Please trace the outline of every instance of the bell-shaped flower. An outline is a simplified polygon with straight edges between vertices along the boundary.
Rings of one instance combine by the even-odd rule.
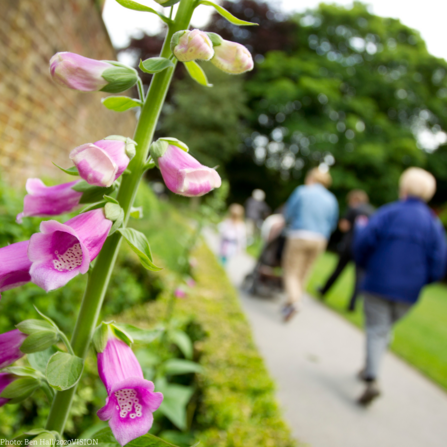
[[[180,286],[176,288],[174,292],[174,296],[177,298],[182,298],[180,299],[186,298],[187,294],[184,288]]]
[[[77,168],[80,176],[87,182],[92,185],[103,187],[109,187],[126,169],[130,161],[135,154],[135,142],[128,138],[117,136],[111,136],[93,143],[87,143],[76,148],[71,152],[69,156]]]
[[[20,347],[24,340],[26,339],[27,335],[21,332],[17,329],[1,334],[0,335],[0,370],[10,365],[19,359],[25,355],[20,351]]]
[[[17,376],[13,374],[0,372],[0,394],[2,393],[5,388],[17,379]],[[9,402],[10,399],[0,397],[0,407],[4,406],[5,404]]]
[[[29,241],[25,241],[16,243],[0,248],[0,292],[8,290],[25,284],[31,280],[29,272],[31,264],[27,254]]]
[[[113,223],[105,217],[104,210],[100,208],[79,215],[63,224],[56,221],[50,221],[42,222],[40,226],[41,233],[37,233],[31,236],[28,249],[28,256],[32,264],[30,269],[31,281],[47,291],[53,290],[63,286],[80,273],[87,273],[90,263],[98,256]]]
[[[246,47],[238,43],[222,39],[219,35],[213,33],[209,33],[214,46],[214,57],[210,60],[216,67],[225,72],[231,74],[240,74],[252,70],[254,66],[252,55]]]
[[[201,196],[221,186],[221,179],[216,170],[202,165],[184,150],[159,138],[151,147],[151,155],[161,172],[164,181],[169,190],[177,194],[188,197]]]
[[[35,216],[40,217],[54,216],[73,211],[79,204],[82,194],[72,189],[79,181],[75,181],[58,185],[47,187],[39,178],[29,178],[26,183],[26,188],[27,194],[24,199],[24,205],[23,212],[17,215],[17,222],[21,224],[23,217],[31,217]]]
[[[98,417],[104,421],[109,421],[109,425],[116,439],[122,446],[137,438],[146,434],[152,426],[153,420],[153,412],[157,410],[161,404],[163,399],[162,393],[154,392],[154,384],[150,381],[144,379],[141,367],[135,355],[127,344],[110,333],[107,343],[103,351],[98,353],[98,369],[99,375],[106,388],[108,395],[105,406],[98,411]]]
[[[187,62],[195,60],[202,60],[209,61],[214,55],[213,45],[208,35],[204,32],[196,29],[191,31],[187,30],[179,31],[174,34],[171,40],[171,50],[177,59],[182,62]]]

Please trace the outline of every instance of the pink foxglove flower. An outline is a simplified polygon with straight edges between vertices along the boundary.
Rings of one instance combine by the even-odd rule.
[[[15,380],[17,379],[17,376],[13,374],[7,373],[1,373],[0,371],[0,394],[2,393],[5,388]],[[0,407],[4,406],[10,399],[0,397]]]
[[[216,67],[225,72],[231,74],[240,74],[252,70],[254,65],[251,54],[246,47],[240,44],[220,38],[220,44],[218,45],[214,44],[214,57],[210,60]],[[221,36],[215,35],[213,35],[219,37]]]
[[[154,384],[150,381],[144,379],[141,367],[135,355],[127,344],[121,340],[111,335],[103,352],[98,352],[98,369],[99,375],[106,388],[108,395],[105,406],[97,412],[98,416],[102,421],[109,421],[109,425],[116,439],[122,446],[137,438],[146,434],[152,426],[153,420],[153,412],[157,410],[161,404],[163,399],[162,393],[154,392]]]
[[[191,288],[195,287],[196,283],[194,279],[190,277],[186,280],[186,282],[187,286]]]
[[[82,194],[72,189],[79,181],[75,181],[54,186],[48,187],[38,178],[29,178],[26,183],[27,194],[24,199],[24,207],[23,212],[17,215],[17,222],[21,223],[23,217],[31,217],[35,216],[39,217],[54,216],[73,211],[79,204]]]
[[[177,298],[182,298],[180,299],[186,298],[187,295],[185,291],[182,287],[177,287],[174,292],[174,296]]]
[[[182,62],[186,62],[196,60],[202,60],[209,61],[214,55],[213,45],[210,39],[206,33],[196,29],[191,31],[185,30],[176,32],[171,39],[171,49],[175,57]]]
[[[26,339],[27,335],[22,333],[17,329],[1,334],[0,335],[0,369],[4,368],[10,365],[19,359],[25,355],[20,351],[20,347],[24,340]]]
[[[151,146],[151,155],[160,170],[165,183],[169,190],[177,194],[188,197],[201,196],[221,186],[221,179],[216,170],[202,165],[184,150],[165,141],[159,140]]]
[[[8,290],[25,284],[31,280],[29,272],[31,265],[31,263],[28,257],[27,253],[29,241],[24,241],[0,248],[0,292]]]
[[[105,139],[93,143],[88,143],[75,148],[70,154],[70,158],[76,166],[81,177],[91,185],[103,187],[109,187],[126,169],[135,152],[135,142],[127,138],[116,136],[112,136]]]
[[[133,69],[117,62],[98,61],[84,57],[74,53],[66,52],[62,52],[54,54],[50,61],[50,73],[54,81],[59,84],[68,88],[81,91],[103,91],[112,93],[116,93],[124,91],[136,84],[138,77],[136,71]]]
[[[40,228],[41,232],[31,236],[27,254],[32,264],[30,269],[31,281],[47,291],[53,290],[63,286],[80,273],[87,273],[90,263],[98,256],[113,223],[104,216],[104,210],[100,208],[79,215],[63,224],[56,221],[50,221],[42,222]]]

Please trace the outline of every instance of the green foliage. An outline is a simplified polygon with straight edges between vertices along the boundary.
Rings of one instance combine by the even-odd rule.
[[[322,163],[332,166],[333,188],[340,200],[353,188],[365,188],[376,206],[397,198],[398,176],[408,166],[428,167],[447,186],[447,171],[435,167],[440,159],[445,166],[445,147],[432,152],[430,144],[423,142],[422,135],[434,137],[447,129],[447,62],[430,55],[420,35],[395,19],[384,18],[371,14],[365,5],[356,1],[352,8],[325,4],[283,21],[281,38],[291,43],[288,47],[267,51],[264,44],[253,39],[249,32],[244,39],[232,27],[233,39],[253,45],[253,52],[263,54],[266,58],[259,58],[254,72],[244,84],[249,110],[247,132],[250,136],[244,139],[244,153],[237,155],[226,168],[232,186],[231,201],[243,201],[254,187],[263,187],[272,206],[277,206],[285,201],[294,187],[302,181],[304,172]],[[241,0],[234,3],[224,2],[234,10],[244,10],[249,0]]]
[[[180,82],[175,83],[171,103],[165,106],[161,132],[167,135],[171,134],[183,141],[187,141],[191,154],[204,164],[211,167],[218,165],[223,166],[237,151],[240,144],[241,118],[246,115],[247,111],[244,105],[244,94],[242,90],[242,77],[232,77],[216,69],[211,63],[203,63],[202,65],[213,84],[213,88],[205,89],[187,77]]]
[[[291,447],[295,445],[286,426],[281,417],[274,395],[274,384],[269,377],[262,359],[255,348],[247,321],[243,315],[235,292],[214,256],[202,243],[192,254],[198,261],[198,266],[194,273],[196,286],[186,299],[177,301],[176,314],[179,319],[195,319],[186,326],[186,331],[194,343],[194,359],[199,358],[204,373],[199,375],[197,385],[198,392],[194,394],[186,410],[188,426],[195,439],[183,444],[170,430],[165,429],[160,433],[161,437],[183,446],[191,445],[199,441],[202,447]],[[163,296],[158,300],[130,310],[123,316],[137,326],[141,323],[157,324],[164,312],[167,298]],[[188,375],[179,375],[172,378],[173,383],[183,385]],[[156,424],[159,417],[155,412]]]

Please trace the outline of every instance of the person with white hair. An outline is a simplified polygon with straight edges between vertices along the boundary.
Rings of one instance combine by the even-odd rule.
[[[428,172],[420,168],[411,167],[401,175],[399,186],[400,200],[382,207],[375,213],[365,225],[357,223],[354,236],[354,257],[357,265],[365,271],[360,289],[363,295],[366,332],[366,347],[365,366],[359,377],[366,382],[366,387],[359,399],[359,404],[368,405],[382,393],[377,382],[380,363],[390,341],[392,329],[395,323],[405,316],[418,300],[422,289],[425,285],[441,279],[445,272],[447,261],[447,247],[444,230],[441,223],[426,204],[434,195],[436,188],[435,178]]]

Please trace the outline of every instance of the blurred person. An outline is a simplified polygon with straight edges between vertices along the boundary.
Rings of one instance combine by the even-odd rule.
[[[381,360],[391,340],[391,334],[394,324],[407,314],[412,307],[418,300],[421,290],[425,285],[439,280],[444,274],[447,262],[445,233],[441,223],[426,204],[434,195],[436,188],[435,178],[425,170],[418,168],[409,168],[400,176],[399,193],[400,200],[384,206],[375,213],[366,225],[356,224],[354,236],[354,256],[356,263],[366,271],[360,287],[364,298],[364,309],[366,329],[366,352],[365,367],[360,373],[360,378],[366,382],[366,387],[358,402],[366,406],[381,394],[377,381]]]
[[[223,265],[225,265],[229,259],[235,255],[244,251],[246,247],[246,227],[244,221],[244,208],[238,204],[232,204],[229,208],[229,217],[219,224],[220,244],[219,256]]]
[[[246,217],[247,223],[248,237],[252,240],[256,234],[257,235],[262,224],[264,220],[270,213],[270,208],[265,201],[265,192],[260,189],[256,189],[252,192],[252,196],[248,198],[245,204]]]
[[[348,193],[347,198],[348,208],[344,216],[339,222],[339,230],[345,234],[338,248],[339,256],[337,265],[333,272],[322,287],[318,287],[317,291],[323,298],[337,280],[343,271],[352,259],[352,245],[354,230],[354,223],[359,218],[368,218],[374,213],[374,209],[369,203],[369,198],[365,191],[361,190],[353,190]],[[357,299],[359,279],[362,274],[356,266],[355,271],[355,279],[353,292],[348,305],[348,311],[354,311]]]
[[[330,235],[336,226],[338,218],[338,204],[334,195],[327,190],[332,181],[330,174],[316,168],[309,171],[306,176],[304,185],[297,187],[288,200],[285,207],[286,231],[286,243],[282,262],[283,270],[283,279],[287,297],[287,301],[282,310],[284,321],[288,321],[299,311],[299,302],[312,267],[318,256],[325,250]]]

